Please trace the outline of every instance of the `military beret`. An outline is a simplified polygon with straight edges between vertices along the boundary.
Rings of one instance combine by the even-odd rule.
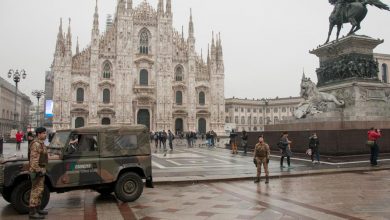
[[[45,132],[46,132],[46,128],[42,127],[37,127],[39,128],[36,128],[35,132],[37,133],[35,134],[39,134]]]

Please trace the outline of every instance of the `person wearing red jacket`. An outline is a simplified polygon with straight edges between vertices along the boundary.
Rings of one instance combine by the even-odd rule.
[[[23,133],[23,132],[19,130],[16,134],[15,136],[16,140],[16,151],[20,151],[20,146],[23,139],[24,134]]]
[[[380,129],[371,128],[368,132],[368,143],[373,143],[371,144],[370,145],[370,149],[371,153],[370,158],[370,162],[372,166],[378,166],[377,160],[379,152],[379,147],[377,141],[381,136],[381,132]]]

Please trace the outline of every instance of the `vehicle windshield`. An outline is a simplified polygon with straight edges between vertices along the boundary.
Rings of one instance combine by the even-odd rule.
[[[50,142],[49,148],[54,149],[59,149],[64,148],[69,137],[70,132],[57,132],[54,136],[51,143]]]

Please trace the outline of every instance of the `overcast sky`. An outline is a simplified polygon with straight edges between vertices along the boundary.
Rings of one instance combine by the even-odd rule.
[[[199,53],[201,49],[205,52],[211,40],[211,31],[221,32],[225,63],[225,97],[258,98],[266,98],[294,96],[299,95],[299,85],[303,69],[307,75],[316,81],[315,70],[318,66],[318,59],[307,52],[325,42],[328,29],[328,18],[333,8],[326,0],[196,0],[172,0],[174,19],[174,27],[180,31],[183,24],[186,36],[187,34],[190,7],[192,8],[195,28],[196,48]],[[80,47],[84,48],[90,41],[95,0],[0,0],[0,76],[6,79],[8,70],[12,68],[25,68],[29,77],[21,83],[22,91],[29,95],[33,89],[44,89],[44,72],[49,69],[52,62],[60,17],[64,19],[64,30],[67,30],[67,21],[70,16],[72,20],[73,48],[75,50],[77,36],[79,37]],[[374,51],[380,53],[390,53],[390,12],[382,10],[369,6],[369,12],[362,24],[362,29],[357,33],[386,40]],[[99,0],[100,29],[104,31],[107,14],[114,14],[117,0]],[[157,8],[157,0],[148,0],[153,7]],[[347,24],[341,35],[345,35],[351,26]],[[142,0],[133,0],[135,8]],[[390,4],[390,0],[382,0],[385,4]]]

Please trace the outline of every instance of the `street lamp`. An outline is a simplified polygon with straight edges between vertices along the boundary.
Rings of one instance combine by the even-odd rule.
[[[17,107],[17,100],[18,84],[21,80],[26,78],[27,75],[24,69],[20,70],[21,71],[17,70],[10,69],[8,73],[8,78],[12,78],[15,83],[15,89],[14,106],[14,129],[16,129],[18,127],[17,118],[16,105]]]
[[[37,127],[41,126],[39,124],[39,99],[43,96],[45,95],[45,91],[41,90],[34,90],[32,93],[32,95],[36,97],[38,102],[37,109]]]

